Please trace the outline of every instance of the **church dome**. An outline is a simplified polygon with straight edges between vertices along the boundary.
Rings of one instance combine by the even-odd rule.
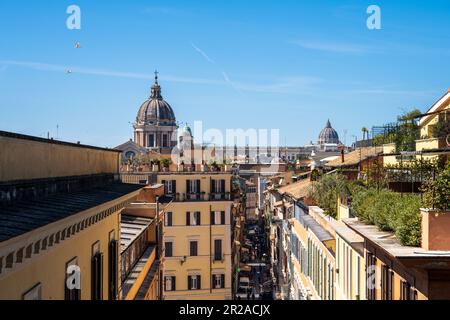
[[[338,144],[340,143],[338,134],[335,129],[333,129],[329,120],[328,120],[326,125],[324,129],[320,132],[318,140],[318,145],[325,144]]]
[[[156,74],[155,78],[155,82],[151,89],[151,94],[148,100],[145,101],[141,106],[138,112],[136,121],[138,125],[165,125],[172,126],[176,125],[176,120],[174,112],[170,105],[164,100],[161,94],[161,88],[158,82],[158,77]]]
[[[193,134],[192,136],[192,131],[190,127],[186,124],[183,128],[181,132],[181,135],[185,137],[191,137],[192,139]]]

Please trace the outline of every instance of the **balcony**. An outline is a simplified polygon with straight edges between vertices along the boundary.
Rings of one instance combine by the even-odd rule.
[[[170,195],[167,196],[173,197],[175,202],[190,202],[211,201],[232,201],[232,197],[230,193],[207,193],[209,194],[202,192],[204,193],[178,193]]]
[[[231,201],[231,194],[228,192],[223,192],[219,193],[210,193],[209,196],[209,200],[212,201]]]

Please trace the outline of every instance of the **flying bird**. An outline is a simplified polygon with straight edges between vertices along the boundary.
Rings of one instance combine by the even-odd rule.
[[[81,45],[78,41],[75,45],[76,50],[77,49],[81,48]]]
[[[67,69],[69,70],[66,70],[66,74],[72,74],[72,70],[71,69]]]

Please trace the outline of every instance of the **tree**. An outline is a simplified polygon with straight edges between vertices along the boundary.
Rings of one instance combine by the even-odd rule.
[[[398,121],[400,122],[398,126],[397,131],[394,137],[394,141],[396,145],[397,152],[406,151],[415,151],[415,141],[420,138],[420,129],[416,119],[422,113],[417,109],[413,110],[402,115],[398,116]]]
[[[363,140],[366,140],[366,137],[368,140],[368,134],[369,130],[365,127],[364,126],[361,130],[363,134]]]
[[[336,218],[337,214],[337,200],[339,196],[345,196],[349,194],[348,183],[346,177],[340,174],[331,174],[323,175],[319,181],[313,185],[312,193],[312,197],[317,204],[324,210],[326,214]]]

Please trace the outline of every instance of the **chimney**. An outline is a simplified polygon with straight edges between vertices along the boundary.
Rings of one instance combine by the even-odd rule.
[[[431,209],[421,209],[422,221],[422,248],[429,251],[450,251],[450,234],[448,230],[450,230],[450,214],[447,212],[438,212]]]
[[[345,161],[344,150],[343,148],[341,151],[341,160],[343,164]]]

